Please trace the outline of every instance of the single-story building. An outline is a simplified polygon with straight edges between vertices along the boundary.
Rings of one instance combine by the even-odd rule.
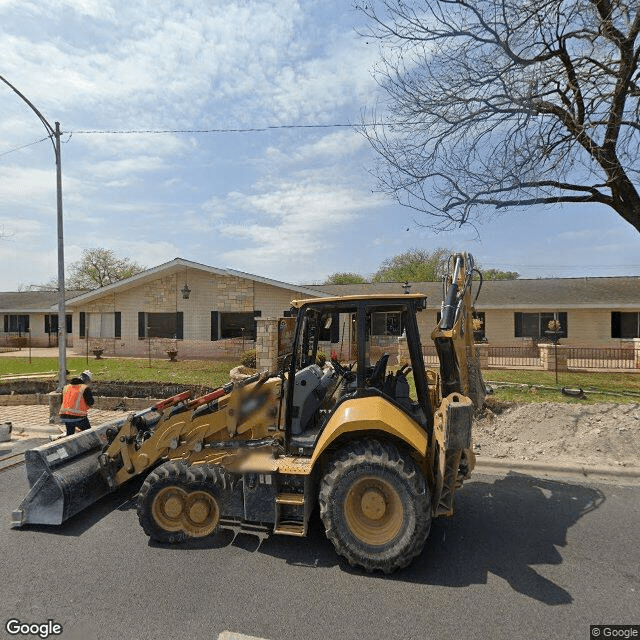
[[[171,261],[99,289],[66,295],[68,345],[81,352],[101,348],[106,355],[158,356],[163,351],[177,349],[183,357],[218,357],[230,350],[235,357],[243,348],[250,348],[256,336],[256,317],[280,317],[289,310],[291,299],[319,296],[315,290],[229,269],[212,267],[177,258]],[[0,344],[10,342],[18,336],[27,336],[33,346],[55,345],[55,337],[49,333],[57,320],[57,292],[23,292],[19,293],[0,293],[0,314],[5,314],[4,335],[0,335]],[[46,315],[52,316],[47,324]]]
[[[640,338],[640,277],[619,277],[522,279],[487,281],[483,283],[475,306],[478,323],[477,339],[491,344],[510,345],[528,341],[549,340],[548,329],[549,322],[554,319],[560,322],[560,338],[563,344],[591,346],[626,347],[629,340]],[[443,292],[442,282],[409,283],[411,293],[424,293],[427,297],[427,308],[420,320],[423,342],[438,321]],[[353,285],[323,285],[313,287],[316,291],[331,295],[375,293],[397,293],[404,290],[402,283],[368,283]],[[388,330],[396,333],[401,330],[391,322]],[[476,280],[473,291],[475,296],[479,284]]]
[[[26,346],[32,341],[33,346],[57,346],[58,336],[58,293],[54,291],[21,291],[17,292],[6,292],[0,293],[0,313],[3,320],[0,337],[0,346]],[[66,329],[68,334],[72,334],[72,326],[73,322],[72,313],[66,312]],[[66,297],[73,297],[79,293],[70,291]]]
[[[296,285],[230,269],[209,266],[177,258],[116,283],[92,291],[68,292],[66,305],[68,344],[81,352],[102,349],[105,355],[163,356],[163,351],[177,350],[181,357],[236,357],[242,351],[251,347],[255,339],[257,319],[278,318],[287,314],[292,299],[354,294],[400,293],[406,290],[402,283],[377,283],[341,285]],[[509,345],[548,339],[549,320],[559,320],[561,343],[568,345],[627,347],[640,337],[640,277],[629,277],[522,279],[484,282],[477,303],[477,340],[492,345]],[[34,346],[55,346],[57,342],[57,292],[26,291],[14,293],[0,293],[0,312],[4,321],[0,335],[0,346],[28,340]],[[423,344],[428,343],[430,332],[438,321],[443,288],[440,282],[409,283],[411,293],[425,293],[428,307],[419,317]],[[403,328],[394,314],[375,314],[371,321],[371,333],[383,343],[401,335]],[[345,341],[345,331],[333,332],[331,341]]]

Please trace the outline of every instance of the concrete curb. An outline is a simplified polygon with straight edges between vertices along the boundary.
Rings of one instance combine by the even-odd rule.
[[[525,461],[489,458],[477,458],[475,470],[479,472],[504,472],[508,471],[529,472],[551,476],[562,476],[579,477],[583,479],[610,479],[635,481],[640,480],[640,467],[622,467],[598,465],[585,465],[578,463],[557,464],[534,461]]]

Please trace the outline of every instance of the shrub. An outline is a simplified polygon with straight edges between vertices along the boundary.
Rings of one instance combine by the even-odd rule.
[[[325,365],[326,361],[326,356],[323,351],[318,351],[316,357],[316,361],[319,366],[322,367]]]
[[[244,352],[241,356],[240,361],[242,365],[248,368],[256,369],[256,349],[251,349],[253,350],[248,350]]]

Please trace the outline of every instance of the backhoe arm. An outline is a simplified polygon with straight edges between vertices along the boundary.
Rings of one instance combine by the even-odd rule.
[[[471,398],[476,409],[482,406],[486,392],[479,366],[479,360],[473,338],[473,319],[472,286],[474,273],[480,273],[475,268],[472,255],[465,253],[458,253],[451,256],[451,270],[445,279],[446,291],[442,306],[441,318],[432,335],[438,354],[440,364],[441,388],[442,397],[446,397],[453,392],[460,393]]]

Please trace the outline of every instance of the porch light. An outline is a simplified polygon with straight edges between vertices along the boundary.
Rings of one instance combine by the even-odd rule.
[[[183,299],[189,299],[191,291],[190,287],[186,282],[181,290],[181,291]]]

